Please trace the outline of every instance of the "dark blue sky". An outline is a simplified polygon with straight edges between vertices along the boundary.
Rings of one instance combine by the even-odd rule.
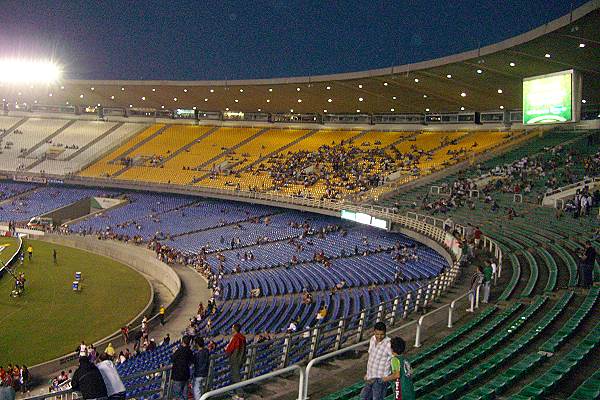
[[[403,1],[230,1],[93,1],[5,0],[0,3],[0,55],[53,55],[66,65],[68,78],[95,79],[165,79],[174,80],[239,79],[313,75],[355,71],[392,66],[439,57],[491,44],[537,27],[570,11],[571,0],[527,0],[523,1],[473,0],[439,1],[435,0]],[[586,0],[573,0],[574,7],[584,4]]]

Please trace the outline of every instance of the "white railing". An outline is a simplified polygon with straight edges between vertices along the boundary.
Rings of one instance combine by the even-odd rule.
[[[589,191],[593,191],[594,187],[600,184],[600,177],[593,177],[587,179],[546,192],[542,201],[542,205],[546,206],[550,206],[556,208],[564,208],[564,199],[575,195],[578,189],[582,189],[586,186],[591,186]]]

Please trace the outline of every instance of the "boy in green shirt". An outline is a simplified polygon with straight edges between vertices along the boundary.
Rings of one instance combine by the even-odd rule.
[[[391,338],[391,343],[390,343],[393,356],[391,360],[391,374],[383,378],[384,382],[394,381],[393,387],[394,397],[395,400],[415,400],[416,398],[412,378],[412,369],[408,360],[403,355],[406,346],[404,340],[399,337]]]

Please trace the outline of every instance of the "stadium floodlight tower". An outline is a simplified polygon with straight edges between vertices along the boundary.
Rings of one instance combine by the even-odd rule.
[[[27,84],[47,84],[49,85],[57,83],[62,77],[62,66],[51,60],[37,60],[10,58],[0,59],[0,83],[12,85]]]

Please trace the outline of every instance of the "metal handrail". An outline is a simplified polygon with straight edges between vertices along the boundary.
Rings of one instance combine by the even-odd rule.
[[[299,381],[298,400],[302,400],[303,390],[305,379],[305,373],[302,367],[296,364],[284,368],[243,381],[204,393],[199,400],[204,400],[218,395],[227,393],[246,386],[293,371],[298,371],[299,375]]]

